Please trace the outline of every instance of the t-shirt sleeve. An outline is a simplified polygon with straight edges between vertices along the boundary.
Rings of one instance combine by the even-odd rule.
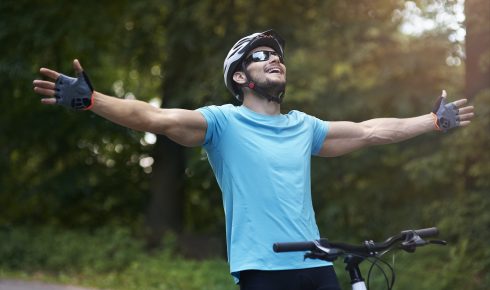
[[[207,123],[207,128],[205,138],[203,145],[205,147],[213,147],[218,144],[219,138],[224,129],[226,125],[226,115],[223,106],[216,106],[208,106],[197,109],[197,111],[201,113],[204,117]]]
[[[316,156],[319,152],[323,144],[325,139],[328,134],[329,128],[330,123],[328,121],[324,121],[312,116],[309,116],[312,126],[313,131],[312,134],[313,139],[312,142],[312,150],[311,154]]]

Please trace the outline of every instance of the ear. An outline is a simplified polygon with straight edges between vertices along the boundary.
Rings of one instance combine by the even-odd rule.
[[[233,80],[240,85],[242,85],[246,83],[247,81],[247,79],[244,72],[240,71],[236,71],[233,75]]]

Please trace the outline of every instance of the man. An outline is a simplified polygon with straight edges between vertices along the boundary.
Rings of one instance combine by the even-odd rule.
[[[159,109],[140,101],[114,98],[93,90],[89,80],[78,61],[74,59],[74,66],[79,78],[71,78],[49,69],[41,68],[40,72],[56,82],[34,80],[34,92],[50,97],[42,99],[43,104],[59,104],[76,109],[89,110],[118,124],[137,130],[163,134],[183,146],[204,146],[223,195],[226,224],[227,249],[231,272],[242,290],[340,289],[331,263],[318,260],[303,260],[303,253],[274,253],[271,246],[275,242],[301,241],[319,239],[319,234],[312,207],[310,183],[310,160],[312,155],[329,157],[341,155],[371,145],[394,143],[434,130],[447,130],[455,127],[468,125],[473,117],[473,106],[463,107],[467,101],[463,99],[446,105],[445,92],[438,100],[432,113],[405,119],[388,118],[374,119],[359,123],[347,122],[326,122],[298,111],[281,114],[280,105],[284,96],[286,81],[286,68],[284,62],[284,41],[276,32],[271,30],[244,37],[233,46],[224,62],[224,79],[227,87],[243,104],[239,106],[228,105],[203,107],[197,110],[169,109]]]

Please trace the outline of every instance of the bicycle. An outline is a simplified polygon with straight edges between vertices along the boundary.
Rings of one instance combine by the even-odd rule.
[[[319,259],[332,262],[340,257],[344,257],[345,269],[349,274],[352,290],[364,290],[369,289],[369,284],[371,271],[375,265],[381,270],[385,278],[387,285],[387,289],[391,290],[395,282],[395,273],[393,267],[379,257],[395,249],[400,249],[410,253],[415,252],[416,248],[430,244],[447,245],[447,242],[442,240],[431,240],[427,241],[423,239],[437,236],[440,233],[436,227],[417,230],[405,230],[396,235],[390,237],[383,242],[366,241],[361,245],[356,245],[339,242],[332,242],[324,238],[313,241],[274,243],[273,250],[278,253],[282,252],[305,251],[304,258]],[[369,270],[367,284],[362,276],[359,266],[365,260],[369,260],[372,264]],[[378,263],[379,261],[390,269],[392,278],[390,282],[385,272]]]

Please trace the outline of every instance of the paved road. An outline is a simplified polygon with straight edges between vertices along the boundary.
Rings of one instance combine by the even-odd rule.
[[[50,284],[38,282],[31,282],[12,280],[0,280],[0,290],[96,290],[92,289],[72,286],[62,285]]]

